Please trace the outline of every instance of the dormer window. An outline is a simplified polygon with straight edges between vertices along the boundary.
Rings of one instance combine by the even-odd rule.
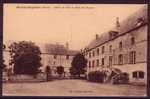
[[[115,38],[118,34],[118,32],[116,31],[115,32],[114,30],[113,35]]]
[[[136,27],[137,26],[139,26],[143,24],[144,22],[144,18],[141,17],[137,19]]]
[[[118,32],[116,31],[110,31],[109,34],[109,39],[112,39],[118,35]]]

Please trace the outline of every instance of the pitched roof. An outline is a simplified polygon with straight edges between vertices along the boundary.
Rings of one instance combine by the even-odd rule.
[[[81,51],[73,50],[68,50],[67,53],[67,55],[75,55]]]
[[[40,47],[40,48],[43,54],[49,54],[62,55],[74,55],[80,52],[76,50],[71,50],[67,49],[64,45],[56,44],[43,44],[45,45]]]
[[[141,26],[146,23],[146,25],[148,21],[147,16],[147,6],[142,7],[139,11],[138,11],[131,15],[126,19],[120,23],[119,31],[118,34],[119,32],[118,36],[127,32],[137,27]],[[110,37],[109,32],[112,31],[116,31],[116,30],[115,26],[113,29],[111,29],[106,33],[101,34],[99,38],[92,40],[86,48],[88,50],[89,50],[98,46],[104,43],[105,43],[105,42],[110,40],[109,35]],[[140,23],[141,20],[142,22],[142,24],[138,24]]]

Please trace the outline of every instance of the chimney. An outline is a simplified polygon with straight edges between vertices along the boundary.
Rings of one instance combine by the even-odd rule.
[[[82,51],[84,50],[80,49],[81,53],[82,53]]]
[[[119,17],[117,17],[116,20],[116,27],[119,28],[120,26]]]
[[[96,34],[96,40],[100,37],[98,36],[100,35]]]

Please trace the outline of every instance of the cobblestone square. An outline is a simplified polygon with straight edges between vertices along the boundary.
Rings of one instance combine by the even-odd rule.
[[[85,80],[73,80],[67,79],[69,80],[58,80],[46,82],[34,83],[4,83],[3,86],[3,95],[22,96],[146,96],[146,86],[142,86],[126,85],[117,85],[105,84],[95,83],[89,82]]]

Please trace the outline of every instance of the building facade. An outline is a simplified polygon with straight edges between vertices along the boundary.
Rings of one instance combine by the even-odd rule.
[[[91,72],[92,71],[100,70],[105,68],[109,69],[114,68],[116,68],[120,70],[129,74],[129,80],[131,83],[134,82],[141,82],[146,84],[147,82],[147,33],[148,27],[147,12],[147,8],[145,5],[144,7],[132,15],[130,16],[125,20],[121,22],[119,22],[118,17],[116,23],[116,27],[112,29],[106,33],[103,33],[101,36],[97,35],[96,34],[96,38],[85,48],[83,52],[88,61],[87,73]]]
[[[58,66],[62,66],[64,67],[65,75],[68,76],[70,75],[69,70],[71,66],[71,62],[72,62],[74,56],[78,53],[80,52],[75,50],[71,50],[68,48],[68,44],[66,44],[66,47],[62,45],[56,44],[45,44],[44,46],[40,47],[42,51],[41,58],[42,56],[41,64],[42,62],[42,68],[41,66],[42,71],[44,71],[46,66],[50,66],[50,67],[52,70],[53,74],[58,74],[56,73],[56,69]]]

